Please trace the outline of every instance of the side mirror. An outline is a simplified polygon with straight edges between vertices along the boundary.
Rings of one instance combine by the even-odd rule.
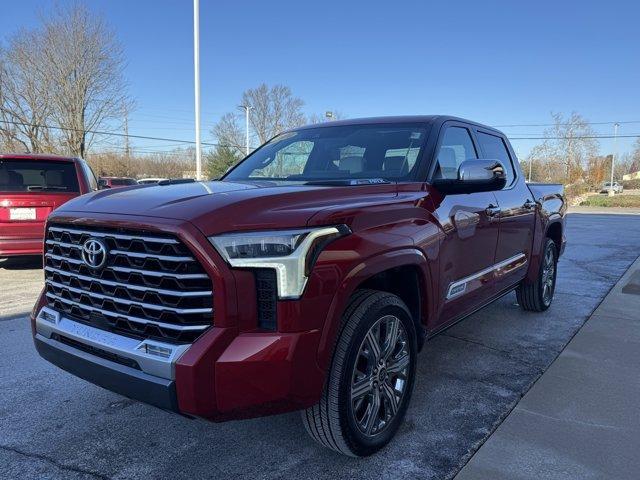
[[[469,160],[465,161],[459,166],[457,179],[448,179],[442,178],[433,180],[433,185],[444,194],[457,194],[481,192],[501,190],[506,185],[506,178],[505,169],[502,163],[497,160],[480,159],[478,160]]]
[[[107,181],[103,179],[99,179],[98,182],[98,190],[100,190],[109,189],[110,187]]]

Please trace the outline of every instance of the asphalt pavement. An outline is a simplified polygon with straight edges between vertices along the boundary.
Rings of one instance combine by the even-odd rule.
[[[606,295],[640,253],[640,216],[573,214],[568,217],[568,246],[559,266],[557,294],[551,309],[541,314],[523,312],[516,304],[513,292],[427,343],[420,356],[416,387],[405,423],[390,446],[368,459],[345,458],[315,445],[307,436],[297,413],[221,424],[190,420],[132,401],[75,378],[40,359],[34,351],[26,315],[31,305],[26,301],[42,280],[42,271],[0,267],[0,299],[3,305],[15,305],[11,314],[0,315],[0,461],[0,478],[263,478],[330,479],[339,478],[453,478],[496,429],[567,344]],[[6,286],[19,278],[20,286],[10,297]]]

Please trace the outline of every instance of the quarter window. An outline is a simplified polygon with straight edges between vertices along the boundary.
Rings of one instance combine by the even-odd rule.
[[[478,131],[477,136],[479,144],[485,158],[498,160],[502,162],[505,168],[506,178],[507,176],[506,185],[508,186],[512,184],[515,178],[515,174],[511,158],[504,142],[503,138],[493,135],[488,134]]]
[[[448,127],[445,132],[440,147],[438,151],[436,168],[434,178],[453,179],[457,178],[459,166],[466,160],[470,160],[478,158],[474,145],[468,130],[462,127]]]

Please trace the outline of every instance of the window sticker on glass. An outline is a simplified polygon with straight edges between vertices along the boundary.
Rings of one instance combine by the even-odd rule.
[[[421,132],[412,132],[410,138],[412,140],[417,140],[421,138]]]

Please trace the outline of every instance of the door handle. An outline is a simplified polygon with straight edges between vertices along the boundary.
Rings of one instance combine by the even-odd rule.
[[[527,199],[523,205],[522,207],[525,209],[529,210],[533,210],[535,208],[536,204],[537,203],[529,199]]]
[[[485,210],[486,215],[489,217],[494,217],[500,214],[501,212],[501,208],[492,204],[489,204],[489,205]]]

